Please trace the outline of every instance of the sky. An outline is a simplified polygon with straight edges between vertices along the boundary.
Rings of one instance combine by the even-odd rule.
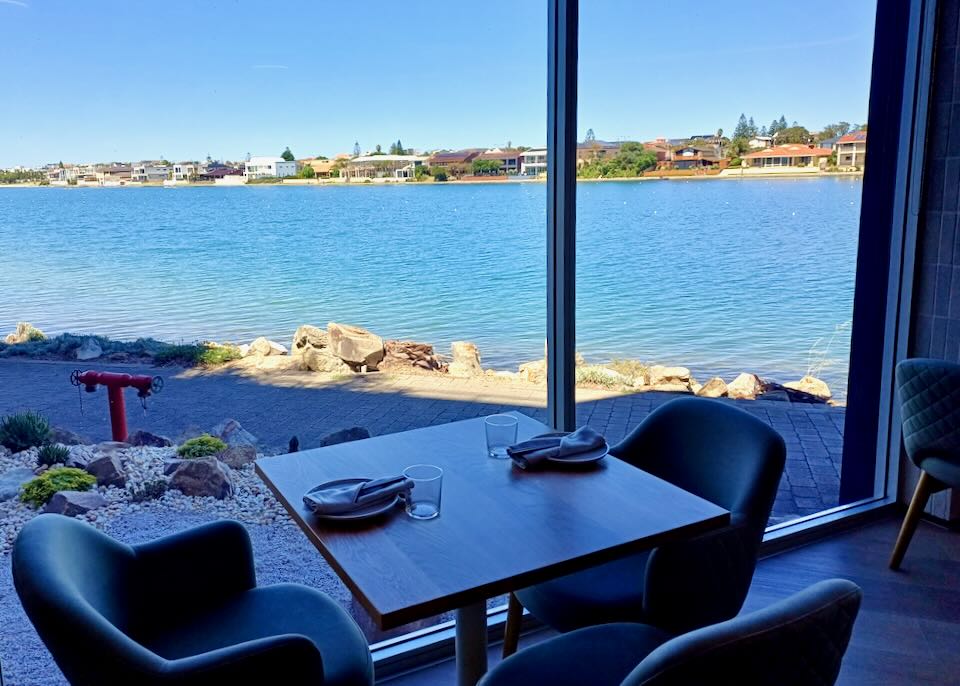
[[[5,65],[0,71],[0,167],[49,163],[152,159],[242,159],[246,155],[278,154],[288,145],[298,158],[352,151],[355,140],[364,151],[397,140],[419,150],[544,144],[546,123],[546,0],[403,0],[332,2],[328,0],[169,0],[146,2],[123,0],[0,0],[0,39]],[[833,121],[866,122],[876,0],[736,0],[582,0],[581,5],[578,125],[581,140],[589,127],[601,140],[643,140],[733,130],[741,111],[765,125],[782,114],[813,130]]]

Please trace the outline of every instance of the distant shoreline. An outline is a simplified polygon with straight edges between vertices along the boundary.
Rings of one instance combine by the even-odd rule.
[[[83,184],[71,185],[58,185],[31,183],[0,184],[0,188],[94,189],[134,188],[238,188],[262,186],[274,187],[357,187],[459,185],[498,185],[520,183],[546,183],[546,178],[501,178],[481,179],[449,180],[444,182],[428,181],[393,181],[347,182],[321,181],[298,179],[294,182],[279,182],[247,184],[179,183],[171,186],[153,182],[116,185]],[[862,178],[863,171],[845,172],[788,172],[729,174],[662,175],[652,174],[644,176],[632,177],[577,179],[578,183],[711,180],[784,179],[842,177]]]

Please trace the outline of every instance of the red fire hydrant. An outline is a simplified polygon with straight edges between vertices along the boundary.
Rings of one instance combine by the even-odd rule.
[[[138,396],[143,401],[152,394],[160,391],[163,386],[163,380],[160,376],[134,375],[122,373],[74,370],[71,375],[71,383],[76,386],[83,385],[88,393],[95,392],[97,385],[105,385],[108,390],[108,397],[113,441],[126,442],[128,436],[123,388],[132,387],[138,389]]]

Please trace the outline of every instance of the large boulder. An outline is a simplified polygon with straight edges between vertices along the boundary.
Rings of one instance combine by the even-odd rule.
[[[140,447],[169,447],[174,445],[173,440],[161,435],[157,435],[147,431],[139,430],[128,436],[127,440],[130,445]]]
[[[95,491],[61,491],[54,494],[48,502],[44,509],[44,513],[53,513],[73,517],[107,505],[107,501],[102,495]]]
[[[0,474],[0,502],[11,500],[17,497],[23,485],[34,478],[35,474],[33,470],[25,467],[10,469]]]
[[[328,322],[328,331],[330,350],[334,355],[352,366],[365,367],[369,370],[376,370],[384,357],[384,344],[382,338],[361,327],[343,324]]]
[[[728,397],[735,399],[754,399],[762,393],[764,386],[762,381],[755,374],[749,373],[740,373],[727,387]]]
[[[263,356],[278,355],[285,355],[289,352],[286,347],[276,342],[263,337],[259,337],[252,341],[249,345],[245,352],[241,352],[244,356],[251,355],[259,355]]]
[[[671,366],[655,365],[649,368],[647,375],[647,383],[651,386],[685,386],[689,384],[690,380],[690,372],[688,368],[677,366]]]
[[[824,399],[830,399],[832,395],[828,385],[824,381],[809,375],[807,375],[798,381],[782,384],[785,388],[798,391]]]
[[[467,341],[456,341],[451,344],[452,360],[448,368],[449,375],[459,377],[470,377],[483,375],[480,353],[475,343]]]
[[[545,383],[547,376],[547,361],[543,359],[520,364],[518,370],[518,377],[523,380],[534,383]]]
[[[351,427],[346,429],[340,430],[327,435],[320,440],[319,445],[321,447],[370,438],[371,436],[368,430],[362,427]]]
[[[95,338],[85,338],[79,347],[76,349],[75,354],[76,359],[82,361],[97,359],[103,355],[103,349]]]
[[[309,325],[302,325],[295,332],[291,347],[291,354],[294,367],[303,370],[339,374],[352,373],[352,368],[331,352],[328,333],[322,329]]]
[[[257,451],[255,447],[251,445],[232,445],[218,455],[219,459],[228,466],[232,468],[239,468],[251,463],[257,459]]]
[[[447,371],[447,366],[440,357],[436,354],[432,345],[413,341],[388,340],[384,344],[384,358],[378,366],[381,371],[395,371],[399,372],[410,371],[435,371],[440,372]]]
[[[170,487],[179,490],[187,496],[212,497],[222,499],[232,496],[234,492],[234,487],[232,477],[228,467],[215,458],[211,457],[184,460],[179,463],[170,477]]]
[[[210,435],[220,438],[223,441],[229,446],[240,446],[238,445],[256,446],[258,442],[257,437],[245,430],[237,420],[233,419],[224,419],[210,431]]]
[[[726,396],[728,393],[727,385],[721,377],[713,377],[701,386],[695,391],[697,396],[708,398],[717,398]]]
[[[51,433],[50,442],[66,445],[91,445],[90,440],[68,429],[61,427],[55,426],[51,428]]]
[[[126,477],[120,458],[115,454],[97,456],[88,462],[85,469],[90,474],[96,478],[98,486],[115,486],[122,489],[126,484]]]

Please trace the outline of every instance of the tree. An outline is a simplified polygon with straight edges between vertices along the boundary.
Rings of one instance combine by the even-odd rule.
[[[716,135],[716,137],[718,140],[723,138],[723,130],[722,128],[718,128]]]
[[[361,149],[358,141],[355,141],[355,143],[353,149],[353,156],[356,157],[360,156],[361,152]]]
[[[396,142],[391,144],[389,151],[390,155],[404,155],[405,151],[399,138]]]
[[[798,126],[784,128],[779,130],[777,136],[777,140],[778,144],[807,144],[811,142],[813,137],[809,131],[804,127]]]
[[[320,160],[328,160],[329,158],[323,155],[318,155],[313,159]]]
[[[609,158],[596,159],[581,166],[577,175],[587,178],[622,178],[642,176],[645,171],[656,168],[657,162],[656,154],[637,142],[624,142],[617,154]]]
[[[433,177],[435,181],[440,182],[444,182],[448,180],[447,171],[443,167],[435,166],[430,169],[430,173]]]
[[[300,177],[306,179],[312,179],[316,177],[316,173],[314,169],[310,164],[306,164],[300,171]]]
[[[475,175],[494,175],[499,174],[501,167],[501,162],[498,160],[485,160],[475,159],[472,163],[472,170]]]
[[[841,121],[835,124],[829,124],[823,127],[817,136],[818,140],[826,140],[845,135],[852,130],[850,122]]]
[[[749,124],[745,114],[741,113],[737,124],[733,132],[732,137],[733,139],[744,138],[749,138]]]
[[[589,128],[586,132],[584,142],[594,142],[596,139],[593,129]]]
[[[752,116],[748,120],[748,129],[749,137],[753,137],[757,135],[758,131],[757,127]]]
[[[778,122],[778,130],[782,130],[787,128],[787,120],[786,120],[784,115],[782,114]]]
[[[381,147],[378,143],[375,147],[374,155],[381,155],[385,154],[382,151]]]
[[[780,128],[778,120],[774,119],[771,123],[768,129],[768,135],[772,137],[776,136]]]
[[[295,157],[288,146],[285,149],[281,155],[282,159],[289,162],[294,161]]]
[[[762,126],[760,130],[760,135],[763,136],[769,136],[768,131],[766,126]]]

